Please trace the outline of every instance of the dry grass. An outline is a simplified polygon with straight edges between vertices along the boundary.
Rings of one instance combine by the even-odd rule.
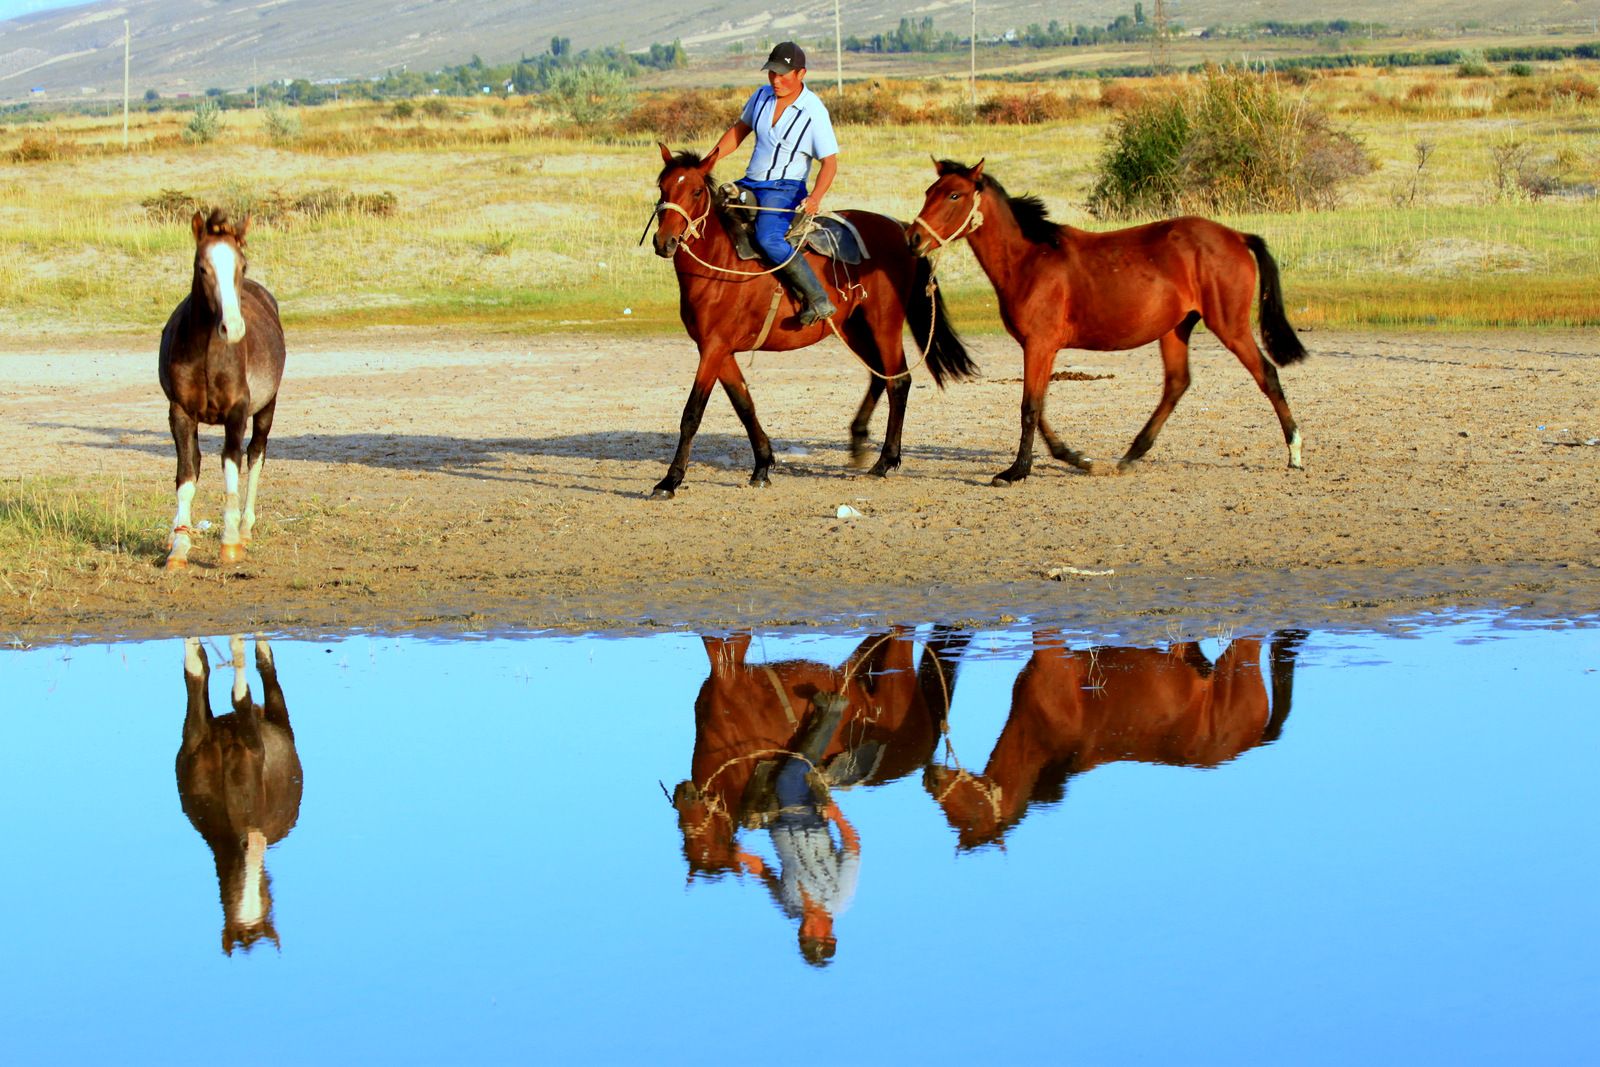
[[[682,95],[665,98],[630,127],[602,136],[577,134],[526,101],[431,100],[407,113],[391,105],[359,104],[302,110],[292,139],[266,112],[233,112],[214,143],[185,144],[179,113],[135,116],[131,149],[122,151],[120,120],[81,118],[0,130],[0,231],[13,254],[0,259],[0,324],[14,336],[157,329],[188,286],[190,240],[186,221],[162,222],[146,202],[247,203],[260,215],[251,232],[251,273],[276,292],[289,324],[476,322],[498,329],[592,328],[623,331],[678,330],[672,271],[636,243],[654,197],[657,136],[704,149],[740,93],[717,89],[710,106],[692,110]],[[1527,77],[1458,78],[1450,71],[1328,73],[1306,80],[1306,99],[1360,136],[1379,167],[1352,185],[1341,209],[1314,214],[1250,216],[1225,220],[1265,235],[1279,259],[1296,318],[1342,325],[1404,321],[1462,325],[1596,322],[1600,311],[1581,295],[1600,273],[1600,142],[1595,133],[1600,103],[1581,86],[1600,82],[1600,70],[1572,63],[1539,66]],[[904,126],[844,125],[842,170],[829,203],[911,217],[932,174],[928,155],[988,163],[1012,191],[1039,193],[1062,221],[1094,226],[1084,210],[1107,121],[1156,82],[984,86],[989,115],[1025,123],[997,128],[979,119]],[[963,329],[998,329],[987,284],[965,250],[956,250],[941,267],[941,278]],[[908,116],[959,115],[964,86],[933,79],[854,90],[898,100]],[[1497,190],[1494,151],[1508,137],[1518,138],[1527,164],[1556,184],[1539,204]],[[1431,146],[1424,170],[1414,171],[1418,142]],[[1403,185],[1411,195],[1403,210],[1394,206]]]

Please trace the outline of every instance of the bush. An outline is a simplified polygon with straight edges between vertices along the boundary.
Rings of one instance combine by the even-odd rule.
[[[301,137],[302,127],[300,118],[295,110],[281,103],[273,103],[268,106],[265,112],[265,129],[273,144],[280,145],[291,143]]]
[[[1048,92],[1030,91],[1026,93],[999,93],[985,99],[977,107],[977,118],[984,123],[996,125],[1028,125],[1064,119],[1083,113],[1087,106],[1074,97],[1064,97]]]
[[[1457,75],[1461,77],[1487,77],[1492,76],[1493,72],[1481,51],[1471,50],[1463,53],[1456,69]]]
[[[185,142],[202,144],[212,142],[220,133],[224,125],[221,106],[209,98],[198,103],[182,133]]]
[[[544,101],[576,126],[589,128],[616,121],[629,111],[632,92],[627,75],[620,71],[597,65],[587,65],[557,71],[551,78],[549,87],[543,97]]]
[[[900,92],[874,80],[866,85],[851,84],[843,90],[826,94],[823,98],[833,123],[843,125],[905,125],[914,118],[912,109],[904,103]]]
[[[40,137],[29,134],[24,136],[18,146],[9,153],[10,160],[15,163],[48,162],[62,158],[66,153],[66,145],[55,137]]]
[[[640,100],[624,122],[622,127],[628,132],[649,134],[668,144],[679,144],[721,131],[731,124],[736,116],[736,108],[703,92],[690,90],[677,93],[650,93]]]
[[[161,224],[174,224],[180,221],[188,221],[197,210],[201,210],[202,206],[197,199],[179,190],[165,189],[159,193],[141,200],[141,206],[152,220]]]
[[[1202,83],[1190,92],[1152,100],[1114,119],[1098,165],[1099,177],[1089,199],[1089,211],[1101,218],[1193,210],[1211,213],[1331,207],[1337,202],[1339,185],[1372,169],[1370,157],[1350,134],[1333,129],[1327,118],[1299,98],[1291,100],[1282,93],[1275,76],[1208,67]]]

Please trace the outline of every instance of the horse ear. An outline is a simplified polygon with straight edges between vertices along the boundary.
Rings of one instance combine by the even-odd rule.
[[[202,235],[205,223],[205,219],[202,211],[196,210],[192,218],[191,223],[192,232],[197,243],[198,243]]]
[[[670,164],[673,159],[671,151],[663,142],[658,141],[658,145],[664,163]]]
[[[246,234],[254,216],[247,214],[243,220],[236,228],[236,239],[241,245],[245,242]]]
[[[969,172],[968,177],[976,184],[981,182],[984,164],[985,160],[981,158],[978,162]]]
[[[930,158],[937,174],[941,176],[945,175],[948,170],[946,162],[935,157],[930,154]]]
[[[704,173],[709,173],[719,156],[720,150],[720,142],[719,145],[713,147],[711,151],[703,160],[699,169]]]

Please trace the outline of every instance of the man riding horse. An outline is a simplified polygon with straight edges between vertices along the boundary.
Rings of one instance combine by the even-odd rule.
[[[769,85],[756,90],[747,101],[738,120],[720,137],[711,157],[724,159],[754,131],[757,141],[744,177],[736,184],[753,194],[758,208],[754,225],[756,244],[803,304],[798,321],[805,326],[833,316],[837,311],[803,254],[798,254],[788,238],[796,211],[815,217],[836,173],[838,147],[828,110],[819,97],[805,86],[806,56],[794,41],[777,44],[761,69],[767,73]],[[820,161],[815,190],[808,195],[806,187],[812,160]]]

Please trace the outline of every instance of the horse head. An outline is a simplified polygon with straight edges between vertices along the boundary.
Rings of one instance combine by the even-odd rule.
[[[984,160],[980,161],[970,168],[950,160],[935,160],[934,165],[939,177],[926,191],[924,204],[908,231],[908,243],[914,254],[925,255],[975,231],[982,223],[980,204],[985,188],[983,177]]]
[[[960,769],[931,763],[924,771],[923,786],[943,811],[948,822],[958,833],[958,845],[964,852],[992,843],[1003,843],[1003,836],[1014,820],[1008,819],[1002,809],[1003,789],[986,777]]]
[[[682,244],[700,236],[702,227],[714,208],[714,184],[712,168],[718,157],[715,150],[704,159],[690,149],[674,153],[664,144],[658,142],[664,166],[657,180],[659,194],[654,217],[659,225],[652,244],[656,254],[663,258],[671,258]]]
[[[248,215],[242,223],[234,224],[222,208],[214,208],[208,216],[197,210],[190,221],[196,245],[194,264],[195,277],[194,288],[200,293],[215,319],[217,335],[225,344],[236,344],[243,340],[246,330],[240,294],[246,270],[245,237],[251,220]]]
[[[691,878],[697,875],[713,875],[738,869],[736,831],[732,816],[720,796],[689,781],[679,782],[672,795],[672,803],[677,812],[683,852],[688,865]]]

